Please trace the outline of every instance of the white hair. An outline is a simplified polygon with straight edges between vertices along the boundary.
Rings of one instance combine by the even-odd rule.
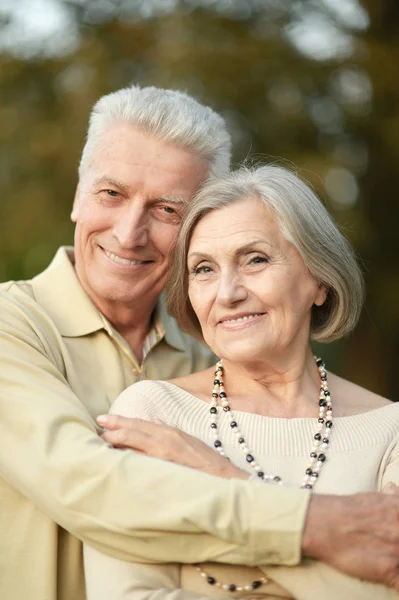
[[[152,87],[141,88],[135,84],[131,86],[101,97],[93,107],[90,118],[86,141],[79,166],[79,176],[82,177],[92,154],[103,133],[118,122],[127,123],[141,131],[173,145],[186,149],[206,161],[208,168],[208,177],[221,177],[229,171],[231,155],[231,138],[222,117],[210,108],[199,103],[194,98],[183,92]]]
[[[308,270],[315,280],[327,289],[327,298],[323,306],[312,306],[311,336],[315,341],[328,342],[341,337],[352,330],[359,318],[364,296],[363,279],[353,248],[341,232],[313,190],[296,174],[280,166],[268,165],[252,169],[244,167],[218,180],[209,180],[191,202],[183,221],[174,255],[167,287],[169,312],[176,318],[179,325],[194,335],[200,336],[200,325],[188,299],[188,281],[186,260],[191,236],[198,222],[208,213],[247,198],[259,198],[274,215],[284,237],[296,247]]]

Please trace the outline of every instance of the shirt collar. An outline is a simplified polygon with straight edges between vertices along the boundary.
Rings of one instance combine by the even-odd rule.
[[[74,270],[74,251],[72,247],[60,247],[49,267],[32,279],[32,285],[36,299],[52,319],[61,335],[67,337],[79,337],[88,335],[102,329],[109,332],[112,327],[105,318],[96,308],[84,291]],[[178,327],[176,322],[167,312],[163,295],[161,295],[154,313],[154,326],[160,339],[163,338],[171,346],[181,351],[185,351],[184,335]]]
[[[102,317],[82,288],[74,268],[74,252],[72,247],[61,247],[48,267],[32,280],[32,286],[37,300],[51,317],[62,336],[69,337],[77,337],[84,336],[104,328],[104,322]]]

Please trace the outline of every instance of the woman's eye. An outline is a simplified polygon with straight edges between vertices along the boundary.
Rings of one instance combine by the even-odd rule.
[[[177,211],[173,208],[169,206],[164,206],[166,207],[163,207],[165,212],[169,214],[175,214],[176,212]]]
[[[198,266],[193,269],[193,273],[196,275],[205,275],[211,273],[212,270],[210,266],[206,265],[202,265]]]
[[[255,265],[269,262],[269,260],[267,257],[258,255],[260,256],[251,257],[250,264],[255,264]]]
[[[112,197],[116,197],[118,196],[118,192],[115,192],[117,191],[110,189],[106,189],[108,190],[105,190],[107,194],[108,195]]]

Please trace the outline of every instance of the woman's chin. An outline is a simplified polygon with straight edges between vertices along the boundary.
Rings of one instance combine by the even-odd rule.
[[[228,347],[225,346],[219,349],[219,352],[216,352],[216,355],[223,359],[227,360],[231,363],[241,364],[248,363],[257,363],[262,362],[270,351],[270,347],[262,346],[258,348],[254,348],[253,345],[245,344],[238,345],[235,344]]]

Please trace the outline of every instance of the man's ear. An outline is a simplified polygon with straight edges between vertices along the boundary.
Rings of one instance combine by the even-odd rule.
[[[78,218],[80,206],[80,188],[78,183],[76,190],[72,209],[71,215],[70,215],[72,222],[76,223]]]
[[[319,284],[317,292],[315,297],[314,304],[317,306],[322,306],[326,300],[328,294],[328,290],[323,284]]]

